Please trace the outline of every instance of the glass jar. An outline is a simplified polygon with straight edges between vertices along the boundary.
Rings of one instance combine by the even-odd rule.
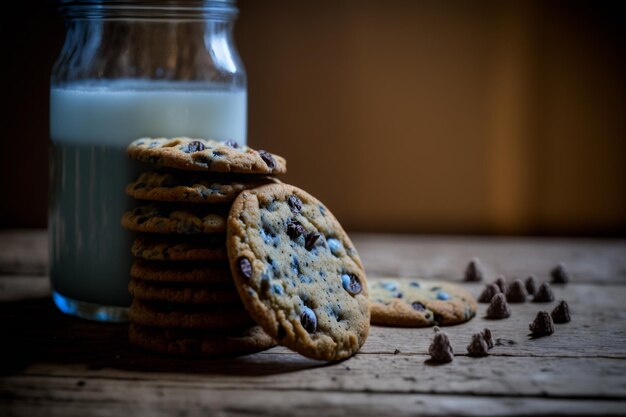
[[[102,321],[126,321],[131,298],[127,289],[130,273],[132,236],[120,226],[121,215],[134,205],[124,193],[125,185],[134,180],[140,168],[125,157],[125,148],[131,141],[140,137],[162,137],[191,136],[246,143],[247,105],[246,75],[233,40],[233,25],[238,12],[233,1],[110,1],[63,1],[60,8],[67,26],[65,43],[52,71],[50,97],[50,183],[49,206],[50,274],[54,302],[61,311],[75,316]]]

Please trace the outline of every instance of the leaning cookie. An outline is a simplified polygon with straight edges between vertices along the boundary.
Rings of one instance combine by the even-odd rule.
[[[229,356],[247,354],[258,352],[271,348],[276,344],[259,326],[255,326],[225,333],[218,333],[206,331],[173,329],[149,327],[131,323],[129,329],[129,338],[132,345],[149,351],[171,355],[184,356]]]
[[[371,324],[405,327],[425,327],[435,325],[449,325],[461,323],[469,320],[475,316],[477,308],[476,300],[469,292],[457,285],[438,282],[402,278],[398,279],[389,279],[371,280],[370,285],[371,313]]]
[[[235,177],[222,175],[213,177],[196,173],[189,174],[181,171],[176,173],[168,172],[151,172],[143,172],[137,180],[129,184],[126,188],[126,194],[134,198],[142,200],[169,202],[198,203],[220,203],[233,201],[240,192],[266,183],[278,181],[266,176],[249,176],[245,178],[241,176]]]
[[[241,146],[231,140],[223,142],[206,139],[196,139],[184,137],[177,138],[141,138],[134,141],[127,147],[127,153],[130,158],[162,167],[166,167],[196,171],[226,172],[252,174],[284,174],[286,170],[286,160],[280,156],[261,150],[255,150],[245,146]]]
[[[139,232],[169,234],[182,234],[186,235],[216,233],[224,233],[226,228],[225,216],[219,212],[220,210],[212,205],[192,208],[191,206],[182,208],[166,205],[149,204],[149,205],[138,207],[123,214],[121,224],[126,229]]]
[[[350,240],[337,220],[323,204],[304,191],[286,184],[271,184],[242,192],[234,202],[228,218],[227,248],[234,279],[242,300],[255,321],[277,342],[311,358],[325,360],[339,360],[350,356],[359,350],[365,341],[369,330],[369,307],[366,276],[360,259]]]

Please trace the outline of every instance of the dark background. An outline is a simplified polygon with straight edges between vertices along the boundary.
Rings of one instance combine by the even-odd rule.
[[[626,66],[625,51],[626,19],[619,2],[575,1],[322,1],[241,1],[235,37],[249,77],[249,144],[287,156],[290,170],[286,180],[311,192],[327,204],[350,230],[435,233],[599,235],[622,236],[626,235]],[[2,13],[3,132],[0,149],[0,228],[45,227],[47,206],[48,104],[49,72],[64,39],[64,25],[52,2],[12,2],[12,10]]]

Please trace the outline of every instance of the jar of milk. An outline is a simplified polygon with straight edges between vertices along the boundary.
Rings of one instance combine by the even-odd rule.
[[[246,74],[233,40],[233,25],[238,12],[233,1],[170,0],[140,1],[62,1],[60,9],[66,19],[67,31],[64,45],[52,71],[50,97],[50,185],[49,208],[50,272],[54,302],[61,311],[75,316],[102,321],[125,321],[131,298],[127,289],[129,279],[131,235],[120,226],[121,215],[133,205],[124,192],[126,184],[134,179],[139,169],[125,155],[125,147],[135,138],[187,136],[246,142],[247,103]]]

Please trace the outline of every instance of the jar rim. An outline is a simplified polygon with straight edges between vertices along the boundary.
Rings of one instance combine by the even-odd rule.
[[[65,18],[71,19],[183,19],[204,20],[236,17],[238,10],[236,6],[236,0],[136,0],[132,1],[126,0],[59,0],[59,9]]]

